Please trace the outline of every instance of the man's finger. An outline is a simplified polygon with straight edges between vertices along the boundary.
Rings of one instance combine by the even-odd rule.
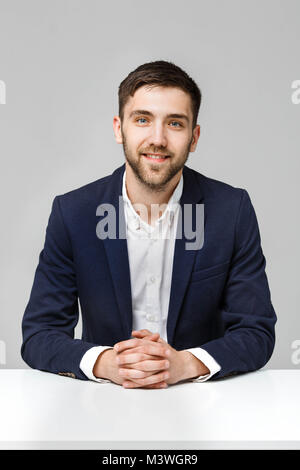
[[[165,344],[169,344],[161,338],[159,333],[155,333],[149,334],[145,332],[147,332],[152,333],[148,331],[150,330],[140,330],[136,331],[132,331],[132,336],[139,338],[143,338],[147,337],[148,340],[156,341]]]
[[[140,330],[138,331],[132,331],[132,335],[133,337],[142,338],[140,339],[147,337],[148,340],[154,341],[158,341],[160,338],[160,334],[158,333],[152,333],[148,330]]]
[[[134,348],[131,355],[126,352],[132,350],[128,350],[124,352],[117,355],[115,359],[117,365],[125,365],[140,363],[144,361],[145,362],[149,362],[147,361],[159,363],[168,362],[164,356],[159,356],[147,354],[137,351]]]
[[[168,371],[163,371],[156,374],[149,375],[148,377],[142,378],[131,378],[130,380],[143,387],[148,385],[155,384],[159,382],[166,381],[169,377],[170,375]],[[131,384],[129,382],[129,386],[127,387],[128,383],[128,379],[123,382],[123,386],[126,388],[131,388]]]
[[[142,353],[140,354],[144,356],[144,359],[151,358],[155,359],[156,357],[148,355],[143,352],[143,348],[142,346],[138,346],[140,347],[132,348],[128,349],[121,352],[117,354],[117,357],[127,355],[129,354]]]
[[[134,348],[140,346],[142,352],[153,355],[167,357],[169,354],[169,349],[164,348],[163,343],[150,341],[146,339],[142,340],[135,338],[137,339],[131,339],[120,342],[114,345],[114,349],[118,354],[122,352],[127,349]]]
[[[144,342],[142,346],[142,351],[143,353],[156,356],[169,357],[170,353],[170,352],[169,348],[166,348],[163,344],[159,342],[155,342],[144,340]]]
[[[127,369],[123,368],[125,369],[119,369],[119,375],[124,379],[129,379],[131,380],[144,378],[149,376],[150,374],[151,376],[151,372],[147,372],[135,369]]]
[[[170,364],[168,360],[162,359],[160,360],[157,358],[153,360],[148,360],[139,359],[141,360],[136,359],[136,355],[131,355],[122,357],[120,357],[121,360],[117,361],[118,366],[122,367],[124,366],[144,371],[156,371],[166,369],[168,368]]]
[[[133,338],[133,339],[126,340],[116,343],[113,348],[118,354],[126,349],[137,347],[141,345],[141,340],[137,338]]]
[[[135,352],[131,354],[128,354],[127,351],[123,353],[117,355],[116,359],[116,363],[119,365],[128,364],[138,363],[148,358],[148,355],[140,352]]]
[[[132,354],[140,353],[141,355],[142,360],[149,359],[157,359],[160,357],[158,356],[154,356],[150,354],[146,354],[144,351],[144,347],[142,346],[138,346],[140,347],[132,348],[128,349],[123,351],[122,352],[117,354],[116,357],[121,357]],[[161,356],[161,358],[164,358],[166,356]]]
[[[150,335],[155,334],[157,333],[154,333],[147,329],[143,329],[139,330],[134,330],[133,329],[132,334],[141,334],[145,336],[146,335]]]

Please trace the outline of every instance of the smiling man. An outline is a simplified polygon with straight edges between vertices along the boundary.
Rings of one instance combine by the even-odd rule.
[[[32,367],[85,380],[89,379],[101,382],[113,382],[127,388],[161,388],[186,380],[200,382],[259,369],[269,360],[274,349],[276,316],[271,301],[256,215],[247,191],[207,177],[186,166],[189,153],[195,151],[200,134],[200,127],[197,123],[202,94],[192,78],[178,66],[166,61],[157,61],[141,65],[124,79],[119,88],[119,115],[112,119],[116,142],[123,145],[125,163],[110,175],[54,199],[47,229],[44,248],[41,253],[30,297],[23,319],[22,357]],[[204,242],[199,249],[186,249],[187,233],[193,233],[190,227],[177,231],[188,219],[181,216],[187,206],[196,211],[204,206],[204,227],[196,226],[195,236],[204,230]],[[96,227],[100,214],[99,205],[114,207],[117,230],[124,222],[126,237],[98,237]],[[78,298],[81,305],[83,330],[81,340],[74,338],[74,329],[78,320]],[[188,224],[193,225],[193,215]]]

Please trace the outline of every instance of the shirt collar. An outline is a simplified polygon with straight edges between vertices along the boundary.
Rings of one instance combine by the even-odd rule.
[[[182,195],[183,189],[183,174],[181,174],[181,177],[169,200],[166,208],[162,215],[156,222],[157,224],[165,218],[167,213],[170,213],[169,220],[169,224],[171,224],[174,216],[174,212],[169,212],[176,207],[179,202]],[[133,207],[131,202],[128,196],[126,188],[126,168],[123,175],[122,196],[124,201],[129,208],[131,213],[137,221],[145,227],[153,229],[149,224],[142,220]]]

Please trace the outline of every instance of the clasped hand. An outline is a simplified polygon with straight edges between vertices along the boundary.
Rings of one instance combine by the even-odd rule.
[[[159,333],[153,333],[148,330],[132,331],[133,338],[115,344],[113,349],[117,353],[115,358],[119,371],[119,376],[123,378],[123,388],[166,388],[168,384],[172,384],[177,382],[183,378],[184,368],[181,352],[176,350],[160,337]]]

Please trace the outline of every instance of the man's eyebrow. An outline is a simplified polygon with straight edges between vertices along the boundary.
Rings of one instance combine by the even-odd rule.
[[[135,110],[130,113],[129,118],[130,118],[136,115],[145,115],[153,117],[154,116],[151,112],[146,110],[138,109],[139,110]],[[189,119],[187,115],[183,114],[173,113],[174,114],[169,114],[165,117],[170,118],[183,119],[189,122]]]

